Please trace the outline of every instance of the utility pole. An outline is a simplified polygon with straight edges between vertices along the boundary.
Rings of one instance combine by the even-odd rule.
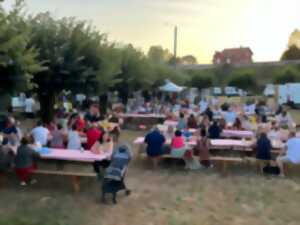
[[[175,26],[174,31],[174,54],[173,52],[174,56],[174,63],[175,69],[176,67],[177,61],[176,63],[177,59],[177,33],[178,31],[177,26]]]

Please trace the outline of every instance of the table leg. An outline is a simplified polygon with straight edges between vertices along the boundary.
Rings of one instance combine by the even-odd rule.
[[[72,178],[73,188],[75,193],[79,193],[80,191],[80,177],[78,176],[73,176]]]
[[[61,171],[64,170],[65,163],[62,161],[56,161],[56,169],[57,171]]]

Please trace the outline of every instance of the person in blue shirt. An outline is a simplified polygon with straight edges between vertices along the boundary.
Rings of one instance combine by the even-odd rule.
[[[163,146],[165,142],[165,138],[160,132],[158,129],[159,128],[154,128],[151,132],[146,135],[145,140],[146,145],[147,143],[147,149],[146,149],[148,157],[158,157],[164,154],[163,150]]]
[[[179,130],[183,130],[187,128],[187,123],[184,117],[184,114],[182,113],[180,113],[180,116],[178,117],[180,117],[178,121],[177,128]]]

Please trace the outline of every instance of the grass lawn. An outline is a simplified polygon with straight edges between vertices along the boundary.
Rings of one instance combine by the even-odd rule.
[[[153,172],[151,165],[145,160],[134,160],[130,165],[126,181],[128,186],[133,191],[131,197],[125,197],[123,193],[118,194],[118,205],[100,205],[100,183],[92,178],[82,179],[82,192],[76,195],[72,191],[70,178],[48,176],[37,176],[39,182],[35,186],[23,188],[19,187],[14,176],[10,176],[6,186],[0,186],[0,225],[144,225],[225,225],[298,225],[300,220],[299,206],[300,198],[300,168],[296,168],[289,178],[284,179],[261,176],[257,174],[254,166],[240,165],[229,167],[229,176],[223,178],[216,169],[193,172],[184,171],[182,166],[172,167],[166,162]],[[142,134],[142,132],[124,131],[121,138],[131,143],[134,138]],[[297,117],[297,122],[300,123],[300,113],[293,110],[292,115]],[[88,166],[83,169],[92,169]]]

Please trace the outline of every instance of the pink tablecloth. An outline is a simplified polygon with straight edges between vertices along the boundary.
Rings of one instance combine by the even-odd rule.
[[[211,141],[211,145],[212,149],[227,149],[242,148],[249,149],[249,151],[253,151],[252,150],[253,143],[249,141],[234,140],[230,139],[212,139]]]
[[[110,157],[109,155],[96,155],[89,151],[86,151],[82,152],[78,150],[69,150],[51,149],[50,147],[50,153],[48,154],[41,155],[41,158],[44,159],[60,160],[69,161],[84,162],[88,162],[101,161]]]
[[[223,130],[222,134],[221,135],[222,137],[229,138],[253,138],[255,136],[254,132],[250,131],[236,130]]]
[[[162,114],[145,114],[131,113],[128,113],[124,114],[120,114],[118,115],[124,118],[159,118],[163,119],[167,117],[166,116]]]
[[[144,137],[139,137],[135,139],[133,143],[137,145],[143,144],[144,142]],[[189,140],[187,143],[187,145],[194,146],[196,145],[196,141],[194,140]],[[169,144],[171,143],[171,140],[167,140],[166,143]]]

